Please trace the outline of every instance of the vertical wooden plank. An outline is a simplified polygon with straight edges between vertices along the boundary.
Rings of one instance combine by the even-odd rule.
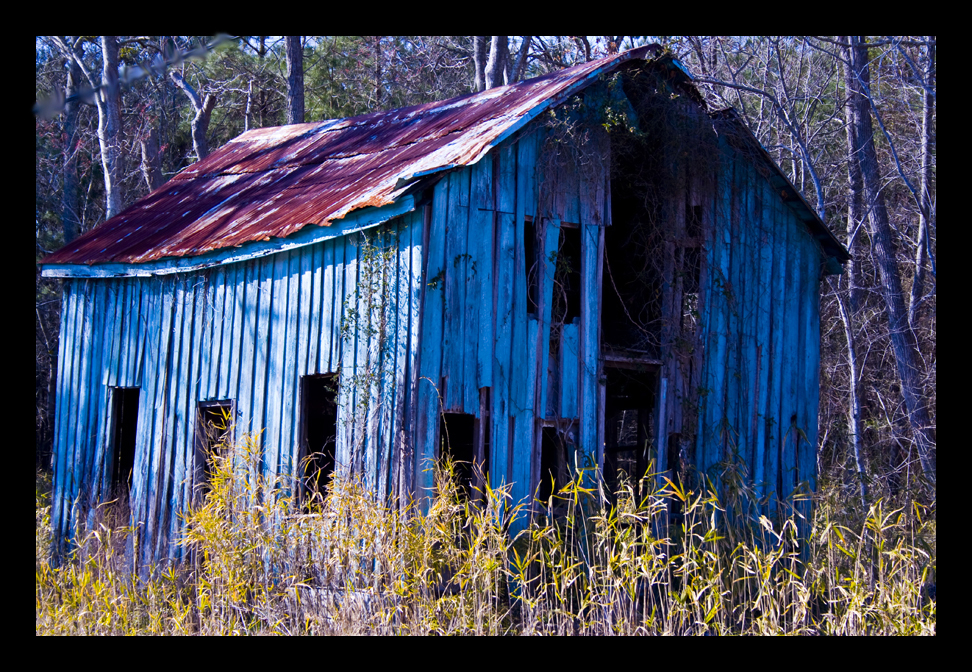
[[[218,345],[214,347],[212,337],[215,327],[216,306],[213,301],[217,294],[216,283],[225,284],[225,276],[221,267],[201,274],[195,288],[194,327],[191,382],[185,410],[186,438],[183,448],[183,470],[177,482],[182,486],[181,500],[176,512],[181,513],[185,512],[193,497],[193,476],[195,464],[194,442],[196,427],[196,414],[198,401],[212,394],[210,385],[213,380],[211,371],[218,368]],[[183,520],[179,517],[179,524],[171,539],[176,542],[181,534]],[[203,369],[204,364],[210,368],[209,373]],[[179,557],[183,556],[184,551],[180,546]],[[199,335],[199,325],[202,325],[203,333]]]
[[[813,239],[809,236],[803,224],[797,223],[800,232],[802,275],[800,306],[801,338],[800,354],[802,359],[800,417],[800,426],[803,432],[799,445],[797,463],[799,482],[806,482],[812,491],[816,487],[817,420],[819,395],[819,310],[820,254]]]
[[[730,309],[728,298],[732,288],[728,287],[731,239],[731,195],[733,180],[732,163],[724,152],[720,164],[713,216],[713,249],[710,254],[707,315],[708,329],[708,342],[706,350],[705,381],[706,394],[700,414],[700,428],[697,452],[698,467],[704,474],[721,459],[720,425],[725,414],[725,389],[728,313]]]
[[[127,333],[129,329],[128,325],[131,278],[121,278],[116,281],[116,307],[115,322],[113,328],[113,337],[115,341],[112,352],[112,378],[111,385],[116,386],[132,386],[128,375],[128,354],[134,342],[128,340]]]
[[[493,345],[494,341],[493,282],[494,258],[494,234],[493,169],[494,163],[492,155],[488,156],[473,166],[472,183],[472,197],[473,207],[470,211],[470,239],[476,237],[476,265],[479,313],[478,318],[477,368],[477,388],[492,386]]]
[[[305,248],[290,251],[289,265],[287,277],[287,289],[288,294],[286,316],[284,369],[279,391],[283,398],[281,417],[281,434],[277,470],[270,470],[270,477],[281,479],[281,486],[287,486],[294,471],[294,458],[296,443],[296,421],[295,410],[299,389],[298,370],[302,344],[306,345],[306,334],[300,327],[304,307],[300,294],[302,278],[302,256],[310,251]],[[306,363],[306,349],[303,358]]]
[[[800,289],[803,275],[800,266],[800,256],[795,223],[786,218],[785,205],[777,199],[777,216],[782,226],[787,227],[788,243],[788,257],[792,257],[792,262],[787,264],[786,277],[783,358],[783,400],[781,406],[781,419],[785,422],[788,432],[784,445],[781,468],[784,480],[783,497],[789,497],[797,481],[797,462],[796,445],[799,439],[798,433],[800,385],[798,380],[801,367],[799,363],[800,331],[799,327],[800,315]]]
[[[239,362],[239,370],[238,374],[239,396],[236,437],[253,430],[252,418],[254,410],[253,395],[257,341],[257,327],[260,286],[260,260],[253,260],[245,263],[245,279],[240,279],[241,291],[235,308],[241,320],[241,328],[239,342],[239,357],[233,360]]]
[[[224,323],[232,319],[232,312],[226,313],[227,276],[227,267],[221,265],[212,271],[207,284],[207,296],[206,319],[210,323],[207,329],[209,333],[209,346],[203,356],[205,361],[201,369],[202,378],[196,401],[217,398],[219,388],[222,360],[228,358],[228,353],[225,349],[224,338],[227,343],[231,327],[224,332]]]
[[[463,383],[463,395],[462,406],[463,412],[476,415],[479,407],[479,354],[480,330],[479,319],[481,308],[479,301],[481,292],[479,275],[481,271],[482,243],[482,235],[474,228],[482,223],[477,210],[467,207],[463,224],[464,229],[465,255],[463,262],[463,284],[464,288],[463,311]],[[468,183],[471,177],[472,170],[466,169],[463,184]]]
[[[59,331],[57,379],[55,397],[56,402],[52,452],[53,494],[51,505],[51,522],[54,538],[55,548],[60,551],[60,544],[62,533],[60,518],[63,510],[64,476],[66,441],[66,429],[72,389],[70,385],[73,347],[73,309],[74,303],[71,280],[65,280],[61,289],[61,309]]]
[[[118,281],[113,279],[99,282],[102,291],[98,293],[99,305],[95,312],[102,314],[102,320],[97,327],[98,333],[94,355],[96,359],[92,378],[95,403],[89,421],[89,447],[90,459],[87,478],[88,488],[89,523],[94,523],[93,515],[98,504],[103,501],[105,464],[106,460],[108,403],[109,385],[114,383],[114,356],[117,346],[115,326],[116,320]]]
[[[540,352],[538,365],[537,392],[535,407],[538,417],[542,417],[546,414],[548,387],[549,352],[554,282],[556,267],[556,257],[559,243],[560,223],[559,218],[551,218],[544,221],[544,231],[545,243],[543,253],[543,269],[541,287],[541,307],[540,312],[542,328],[538,345]]]
[[[98,286],[95,281],[88,280],[85,285],[84,303],[80,306],[82,311],[81,334],[79,358],[79,372],[77,402],[78,410],[73,432],[71,485],[70,490],[72,503],[81,496],[86,450],[86,434],[90,397],[91,353],[93,340],[95,295]],[[72,514],[72,526],[77,526],[78,520]]]
[[[496,238],[495,249],[494,294],[494,335],[493,392],[491,396],[492,438],[491,463],[491,473],[494,484],[502,484],[510,481],[511,427],[510,419],[511,365],[514,295],[515,241],[516,232],[515,209],[516,146],[512,144],[505,144],[494,151],[494,189],[496,208],[494,227]]]
[[[69,417],[67,441],[65,446],[64,506],[62,517],[62,532],[71,544],[75,541],[73,532],[75,525],[73,506],[78,493],[78,463],[81,458],[82,443],[79,434],[85,418],[87,391],[88,354],[91,339],[90,308],[93,283],[89,280],[83,280],[75,284],[76,297],[74,303],[75,318],[74,347],[74,358],[71,375],[71,413]]]
[[[139,546],[133,549],[135,559],[141,558],[141,553],[145,546],[145,518],[147,511],[149,476],[155,421],[156,393],[161,324],[160,319],[161,312],[159,287],[161,283],[158,278],[140,278],[137,285],[139,309],[139,355],[136,361],[141,389],[139,397],[138,425],[130,502],[133,523],[138,525]]]
[[[278,475],[282,449],[282,437],[284,420],[283,397],[292,393],[285,381],[287,349],[293,350],[293,346],[288,346],[287,328],[288,324],[289,281],[290,252],[281,252],[271,257],[273,266],[272,279],[269,283],[270,305],[267,313],[269,341],[267,369],[265,381],[266,394],[265,429],[262,437],[264,449],[264,476]],[[256,384],[260,386],[260,378]]]
[[[153,398],[154,410],[152,421],[150,456],[147,464],[146,483],[145,515],[142,519],[145,523],[145,532],[142,559],[147,566],[156,558],[162,491],[165,478],[163,473],[170,443],[167,434],[170,409],[168,397],[172,372],[172,340],[174,309],[174,290],[175,276],[166,276],[153,288],[157,295],[159,337],[159,346],[156,351],[157,363],[155,373],[150,379],[155,381]]]
[[[333,372],[331,354],[332,350],[333,322],[335,318],[335,280],[337,269],[337,263],[335,256],[334,241],[326,241],[321,244],[321,251],[315,259],[320,258],[320,268],[314,267],[315,287],[320,287],[320,297],[314,300],[314,308],[319,324],[318,356],[315,372],[320,373]]]
[[[221,323],[219,375],[211,397],[217,399],[239,398],[239,390],[238,375],[242,333],[241,324],[237,319],[237,303],[242,300],[245,283],[245,264],[239,263],[227,266],[222,277],[223,287],[220,293],[224,294],[223,305],[223,316]]]
[[[179,349],[179,381],[175,405],[176,431],[172,449],[173,472],[171,481],[168,510],[169,523],[166,544],[160,555],[166,554],[171,558],[177,558],[181,552],[177,542],[182,527],[180,518],[189,490],[186,480],[191,481],[192,445],[195,403],[205,320],[199,309],[206,292],[206,271],[184,275],[184,290],[182,298],[183,311]]]
[[[331,305],[330,324],[331,333],[330,340],[329,371],[339,371],[346,347],[341,332],[345,306],[347,281],[346,276],[346,258],[345,254],[347,247],[345,239],[341,238],[334,241],[333,301]]]
[[[154,559],[158,560],[168,555],[170,530],[175,502],[175,479],[185,440],[185,417],[186,391],[188,384],[188,359],[192,317],[191,300],[187,298],[192,292],[190,280],[183,274],[174,275],[172,295],[173,316],[169,362],[169,382],[166,397],[166,412],[164,427],[165,440],[161,448],[161,463],[157,478],[159,482],[158,495],[157,531],[155,537]]]
[[[409,237],[409,248],[407,254],[409,311],[407,402],[400,439],[399,495],[403,504],[410,502],[417,491],[416,466],[418,450],[417,439],[419,404],[420,366],[420,339],[423,333],[424,313],[425,280],[423,259],[427,251],[426,226],[426,214],[430,211],[428,206],[420,211],[410,214]]]
[[[383,247],[382,315],[383,327],[380,343],[380,384],[377,390],[379,416],[376,428],[375,447],[377,459],[376,494],[385,501],[390,493],[394,445],[394,420],[398,410],[400,385],[399,366],[404,372],[404,361],[400,360],[398,339],[403,307],[399,290],[400,272],[400,237],[404,227],[402,218],[396,218],[388,224],[384,234]]]
[[[254,354],[256,331],[256,308],[259,289],[259,263],[255,260],[237,264],[236,279],[234,285],[232,356],[229,363],[227,392],[225,398],[235,394],[237,399],[236,437],[250,429],[250,416],[252,405],[252,385]]]
[[[290,416],[289,414],[290,434],[287,456],[287,462],[284,472],[288,487],[295,487],[300,455],[300,431],[301,413],[300,384],[302,376],[308,375],[312,361],[316,366],[316,344],[319,340],[319,320],[316,324],[312,316],[312,305],[314,289],[313,275],[315,258],[319,253],[321,244],[299,249],[298,288],[296,327],[297,349],[294,374],[291,383]]]
[[[194,400],[204,398],[208,393],[211,363],[218,366],[218,352],[214,353],[213,337],[214,333],[215,297],[214,279],[221,269],[217,267],[209,271],[202,271],[198,272],[195,290],[196,298],[193,356],[198,358],[198,369],[194,375],[197,376]]]
[[[369,238],[371,248],[367,253],[366,265],[364,269],[366,286],[361,299],[366,311],[368,335],[365,341],[366,355],[364,370],[368,381],[363,400],[367,425],[365,433],[366,442],[364,456],[366,482],[371,492],[376,492],[378,480],[378,462],[379,454],[378,443],[381,423],[380,392],[383,379],[384,355],[384,340],[387,334],[387,326],[384,321],[385,313],[385,275],[383,251],[385,246],[386,231],[384,227],[380,227]]]
[[[360,337],[357,327],[359,304],[358,283],[359,267],[358,248],[349,235],[343,239],[344,251],[344,269],[342,313],[339,324],[341,344],[341,401],[338,411],[339,437],[336,448],[336,463],[347,473],[356,473],[360,466],[359,449],[362,439],[358,425],[359,421],[357,368],[359,355],[358,344]]]
[[[368,245],[377,244],[374,232],[356,234],[355,240],[355,250],[357,257],[356,292],[358,316],[355,338],[356,349],[355,358],[355,373],[359,378],[355,388],[355,445],[358,472],[363,478],[367,488],[373,491],[374,484],[372,480],[374,476],[371,439],[373,415],[372,397],[375,384],[375,363],[372,357],[374,353],[372,331],[374,327],[373,318],[374,298],[372,282],[377,271],[372,260],[368,259]]]
[[[321,349],[323,345],[325,336],[322,327],[323,320],[322,313],[329,311],[333,298],[325,296],[323,286],[325,271],[324,249],[327,244],[322,242],[312,246],[311,253],[306,255],[309,259],[310,267],[309,288],[307,292],[309,300],[309,312],[307,360],[305,375],[310,375],[324,372],[319,362]]]
[[[559,347],[561,383],[561,403],[559,413],[560,417],[567,418],[579,418],[579,408],[578,394],[580,353],[579,332],[579,325],[577,321],[563,325]]]
[[[720,430],[721,460],[729,459],[738,448],[740,433],[740,401],[744,391],[742,383],[745,374],[742,367],[742,290],[744,259],[739,245],[744,231],[746,172],[744,163],[737,161],[734,153],[730,153],[727,160],[732,162],[731,220],[729,224],[730,242],[728,247],[729,269],[723,291],[726,297],[727,313],[725,369],[724,410]]]
[[[788,427],[788,418],[782,417],[781,408],[783,397],[783,359],[785,315],[786,268],[790,262],[787,246],[787,228],[778,221],[777,195],[767,184],[764,190],[764,205],[773,222],[773,278],[771,326],[772,334],[770,357],[771,378],[769,392],[767,429],[767,464],[766,475],[772,485],[772,495],[768,503],[768,511],[775,515],[779,499],[785,497],[781,470],[782,446]]]
[[[158,280],[154,278],[139,278],[134,290],[138,293],[139,316],[138,323],[139,355],[136,362],[140,387],[138,415],[138,427],[130,499],[133,523],[139,525],[138,533],[140,540],[144,540],[144,519],[147,496],[146,480],[152,441],[151,437],[154,424],[155,391],[158,338],[157,307],[153,298],[153,289]],[[141,547],[133,549],[135,559],[140,557]],[[145,355],[151,352],[154,356]]]
[[[758,393],[754,435],[755,442],[752,466],[755,489],[760,499],[766,496],[772,489],[767,477],[767,438],[769,417],[774,417],[769,412],[769,392],[771,381],[771,370],[770,355],[772,338],[771,325],[774,279],[773,274],[774,238],[772,217],[767,207],[765,181],[757,179],[754,189],[756,229],[759,246],[757,293],[757,321],[756,344],[757,349],[756,378]]]
[[[442,377],[447,381],[444,393],[445,411],[462,411],[464,407],[464,361],[467,356],[475,357],[474,353],[465,353],[465,313],[466,274],[469,266],[467,255],[468,207],[461,205],[462,193],[468,193],[469,171],[461,170],[450,173],[448,216],[446,229],[444,326],[443,336]]]
[[[527,264],[533,261],[526,259],[526,228],[525,224],[526,204],[533,180],[534,164],[530,141],[525,137],[515,144],[517,155],[516,178],[514,258],[512,308],[512,332],[510,370],[510,413],[513,430],[512,462],[507,468],[512,485],[513,502],[517,504],[530,496],[530,471],[533,421],[532,414],[533,389],[529,387],[535,376],[530,374],[534,362],[535,348],[529,349],[529,321],[527,315]]]
[[[580,354],[578,392],[580,426],[579,439],[585,463],[596,465],[602,449],[597,445],[598,407],[599,307],[598,302],[599,290],[597,286],[598,244],[600,227],[584,222],[581,226],[581,310],[579,336],[579,348]]]
[[[258,314],[256,322],[256,337],[254,357],[253,402],[251,409],[251,430],[263,445],[262,458],[265,463],[269,446],[261,433],[266,427],[267,401],[270,348],[270,328],[272,323],[273,297],[274,285],[273,280],[277,254],[260,259],[260,275],[258,305]],[[255,478],[256,472],[252,469],[251,478]]]
[[[758,381],[757,341],[758,299],[757,290],[760,248],[759,229],[759,217],[755,209],[755,194],[760,178],[751,165],[745,163],[745,205],[740,239],[736,244],[740,248],[741,268],[740,306],[742,337],[741,348],[740,387],[741,395],[738,414],[739,432],[738,452],[745,462],[749,479],[753,479],[753,467],[756,454],[755,450],[756,416],[758,412]]]
[[[420,366],[418,388],[417,423],[414,462],[415,474],[414,479],[416,497],[425,500],[432,492],[433,483],[429,460],[438,457],[437,437],[440,408],[439,389],[442,361],[444,290],[442,280],[445,276],[446,252],[445,228],[448,214],[449,192],[449,180],[443,179],[434,188],[428,243],[425,278],[426,285],[422,319],[422,337],[420,343]]]

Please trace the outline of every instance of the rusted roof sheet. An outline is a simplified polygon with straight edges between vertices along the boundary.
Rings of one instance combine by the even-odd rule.
[[[326,226],[360,208],[392,204],[405,184],[419,175],[476,162],[493,147],[539,114],[624,62],[645,57],[651,47],[643,47],[576,66],[546,76],[445,101],[374,113],[354,118],[250,130],[183,171],[132,206],[43,260],[44,265],[134,264],[201,255],[258,241],[287,238],[308,225]]]

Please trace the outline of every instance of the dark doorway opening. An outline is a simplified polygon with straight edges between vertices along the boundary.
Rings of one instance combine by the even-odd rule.
[[[465,497],[470,498],[473,493],[474,464],[476,455],[475,447],[477,423],[474,415],[458,413],[443,413],[440,422],[440,459],[448,455],[453,461],[456,477]]]
[[[129,388],[116,387],[111,390],[112,415],[111,482],[111,498],[124,498],[130,494],[135,454],[137,431],[139,388],[135,387]]]
[[[233,425],[235,417],[235,405],[233,400],[219,400],[217,401],[199,402],[197,408],[197,425],[195,443],[195,491],[198,497],[204,497],[209,491],[216,459],[233,440]]]
[[[538,498],[542,506],[547,507],[553,496],[551,515],[558,516],[566,512],[566,503],[559,501],[556,497],[557,493],[570,481],[569,458],[565,433],[559,427],[543,427],[541,438],[540,471],[540,480],[538,488]]]
[[[319,495],[323,498],[327,486],[333,473],[335,464],[335,448],[337,429],[337,394],[338,378],[337,374],[303,376],[301,380],[301,397],[302,401],[301,414],[302,467],[305,486],[309,495]]]
[[[604,476],[612,502],[624,480],[628,480],[634,487],[635,496],[640,499],[642,494],[640,484],[647,471],[655,440],[653,411],[656,373],[636,368],[605,367],[606,385]]]

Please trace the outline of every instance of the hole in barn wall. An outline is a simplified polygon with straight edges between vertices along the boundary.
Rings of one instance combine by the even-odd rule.
[[[319,495],[324,497],[326,487],[334,471],[337,428],[337,409],[338,375],[334,374],[301,376],[301,463],[307,496]]]
[[[440,459],[448,455],[453,461],[457,480],[466,498],[470,497],[472,493],[473,477],[473,467],[475,456],[476,419],[474,415],[461,413],[441,413],[439,433],[440,448],[439,455]]]
[[[130,494],[136,446],[138,413],[138,404],[140,388],[134,387],[126,388],[114,386],[111,390],[112,415],[111,472],[111,498],[127,498]]]
[[[640,498],[640,481],[646,473],[654,444],[654,405],[655,373],[631,368],[605,367],[606,385],[604,476],[612,502],[616,500],[617,490],[625,478],[635,486],[635,496]]]
[[[199,402],[197,406],[197,418],[195,440],[195,457],[194,490],[197,497],[203,498],[210,488],[215,457],[221,454],[223,448],[233,442],[233,426],[235,419],[235,402],[229,399],[212,401]]]
[[[580,227],[567,222],[562,222],[559,235],[558,252],[555,270],[555,279],[552,303],[552,324],[570,324],[580,317],[581,309],[581,248]]]

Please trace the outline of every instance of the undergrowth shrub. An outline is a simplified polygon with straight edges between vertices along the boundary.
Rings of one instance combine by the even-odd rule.
[[[358,480],[334,476],[323,499],[297,503],[287,484],[262,476],[257,440],[247,437],[216,455],[208,493],[186,513],[181,563],[132,571],[125,549],[138,542],[128,527],[97,522],[81,536],[73,555],[55,567],[51,561],[50,507],[39,478],[36,511],[36,633],[53,634],[936,634],[934,503],[892,508],[879,501],[863,513],[828,498],[826,482],[821,485],[810,522],[798,520],[802,506],[772,520],[759,512],[759,502],[724,504],[713,484],[692,488],[650,474],[639,484],[623,481],[614,506],[608,508],[589,474],[581,473],[546,502],[535,502],[528,522],[529,506],[511,501],[508,487],[486,487],[477,503],[466,499],[449,462],[435,466],[435,491],[427,510],[378,502]],[[749,497],[741,486],[732,497]]]

